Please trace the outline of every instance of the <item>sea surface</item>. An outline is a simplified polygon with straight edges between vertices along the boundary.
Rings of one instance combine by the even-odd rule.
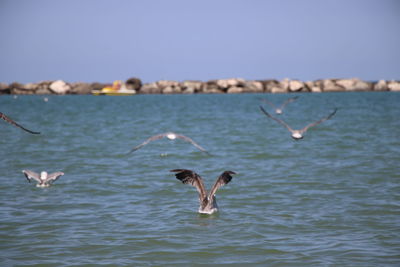
[[[297,94],[300,98],[288,105],[280,117],[294,128],[300,128],[329,114],[335,108],[339,109],[333,118],[309,130],[301,141],[293,140],[286,128],[261,113],[260,104],[273,115],[273,110],[260,100],[264,97],[277,104],[296,94],[181,95],[142,95],[121,97],[97,96],[0,96],[0,111],[32,131],[41,131],[40,135],[29,134],[1,120],[0,127],[0,266],[207,266],[214,265],[237,266],[400,266],[400,94],[388,92],[347,93]],[[210,216],[198,214],[198,196],[195,188],[181,183],[169,170],[178,168],[192,170],[203,177],[206,187],[210,188],[218,176],[227,169],[236,172],[231,182],[217,192],[219,212]],[[66,173],[49,188],[40,188],[28,182],[22,173],[24,169],[53,172],[60,171]],[[187,135],[211,153],[207,155],[183,140],[162,139],[151,142],[130,155],[129,150],[153,135],[169,131]]]

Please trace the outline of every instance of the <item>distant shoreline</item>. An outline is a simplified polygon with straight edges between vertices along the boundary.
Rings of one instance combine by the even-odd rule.
[[[122,82],[124,89],[133,94],[184,94],[239,93],[283,93],[306,92],[318,93],[323,92],[343,92],[366,91],[387,91],[400,92],[400,81],[396,80],[381,80],[374,82],[364,81],[357,78],[343,79],[323,79],[311,81],[305,81],[285,79],[279,81],[275,79],[257,80],[247,80],[239,78],[223,79],[204,81],[199,81],[191,80],[179,82],[180,81],[163,80],[143,84],[139,78],[131,78],[126,81]],[[16,82],[8,84],[0,82],[0,94],[13,94],[20,95],[33,94],[42,95],[57,94],[61,95],[68,94],[75,94],[84,95],[91,94],[95,91],[100,91],[104,88],[112,86],[112,83],[95,83],[76,82],[70,83],[60,80],[55,81],[45,81],[23,84]]]

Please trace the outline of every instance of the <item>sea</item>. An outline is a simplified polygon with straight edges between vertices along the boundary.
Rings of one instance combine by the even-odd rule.
[[[400,92],[340,92],[334,93],[150,95],[112,96],[68,95],[62,96],[0,95],[0,111],[28,129],[42,133],[36,136],[0,120],[0,266],[296,266],[400,266]],[[198,214],[198,194],[195,188],[176,179],[171,169],[190,169],[203,178],[206,188],[210,188],[223,171],[234,171],[233,179],[217,191],[219,211],[211,215]],[[337,107],[337,112],[332,118],[308,130],[302,140],[293,140],[287,128],[260,112],[260,106],[295,129],[299,129],[328,115]],[[65,173],[48,188],[37,188],[33,180],[30,184],[21,170],[60,172]],[[207,150],[208,155],[182,139],[170,140],[166,138],[152,141],[133,153],[129,151],[152,136],[170,131],[187,136]],[[285,107],[283,114],[277,116],[262,98],[278,105],[295,95],[300,97]]]

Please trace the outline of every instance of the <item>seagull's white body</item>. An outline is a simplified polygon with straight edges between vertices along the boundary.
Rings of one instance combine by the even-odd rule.
[[[274,117],[264,110],[263,107],[260,106],[261,111],[267,116],[271,118],[287,128],[287,130],[291,133],[291,137],[295,140],[299,140],[303,138],[303,134],[310,128],[315,126],[331,118],[336,113],[337,109],[336,107],[333,112],[328,115],[328,116],[321,119],[315,122],[310,124],[299,130],[295,130],[290,127],[287,123],[282,120],[278,118]]]
[[[303,135],[299,132],[301,131],[295,130],[291,133],[293,134],[291,135],[293,139],[302,139],[303,137]]]
[[[171,140],[177,139],[175,138],[177,137],[176,134],[172,133],[167,133],[166,137]]]
[[[131,153],[139,149],[149,143],[156,140],[161,139],[165,137],[169,139],[170,140],[174,140],[178,138],[190,143],[198,149],[203,152],[207,154],[209,154],[205,149],[195,142],[190,138],[181,134],[177,134],[173,132],[166,132],[168,133],[164,133],[153,136],[149,138],[139,145],[138,145],[130,150],[132,151],[128,152]]]
[[[216,212],[218,212],[218,207],[215,195],[213,195],[211,200],[209,199],[208,198],[209,205],[205,207],[202,207],[200,204],[198,211],[201,214],[205,214],[210,215]]]
[[[47,180],[48,174],[46,171],[42,171],[40,174],[40,178],[39,178],[41,181],[41,183],[36,184],[36,187],[49,187],[50,185],[49,183],[45,183],[46,178]]]

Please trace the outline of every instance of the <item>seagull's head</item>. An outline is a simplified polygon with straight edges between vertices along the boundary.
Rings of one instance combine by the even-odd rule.
[[[165,136],[169,139],[172,140],[176,139],[176,135],[173,133],[169,133]]]
[[[46,179],[47,177],[47,172],[46,171],[42,171],[40,174],[40,180],[42,180],[42,181]]]

